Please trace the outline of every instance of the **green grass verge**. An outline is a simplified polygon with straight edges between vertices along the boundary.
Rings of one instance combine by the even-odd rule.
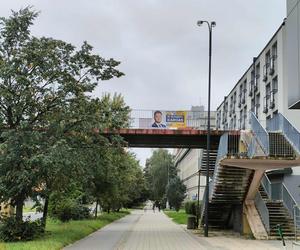
[[[187,224],[187,220],[188,214],[186,214],[184,209],[180,209],[178,212],[171,210],[165,210],[164,213],[171,218],[172,218],[173,221],[179,224]]]
[[[46,234],[42,237],[35,240],[26,242],[4,243],[0,243],[0,250],[57,250],[78,240],[101,228],[110,223],[130,213],[129,211],[120,211],[122,212],[106,214],[106,213],[99,216],[97,220],[92,219],[76,221],[72,221],[64,223],[57,221],[49,219],[47,222],[46,230]]]

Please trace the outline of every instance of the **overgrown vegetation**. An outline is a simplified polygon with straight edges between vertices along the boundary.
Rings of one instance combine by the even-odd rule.
[[[34,228],[34,223],[23,222],[23,202],[30,197],[36,201],[36,207],[42,210],[41,228],[46,229],[48,214],[63,221],[86,218],[88,214],[87,206],[95,203],[110,212],[143,200],[145,183],[140,165],[133,155],[124,150],[124,140],[118,136],[103,137],[102,132],[106,129],[112,130],[128,126],[130,110],[120,95],[106,95],[101,98],[93,98],[92,93],[101,81],[123,76],[117,68],[120,63],[113,59],[106,59],[94,53],[92,46],[85,41],[79,49],[69,43],[52,38],[32,36],[30,30],[39,13],[29,7],[13,12],[9,18],[0,18],[0,201],[15,206],[15,213],[11,220],[2,223],[14,223],[20,232],[2,230],[3,240],[27,240],[36,237],[35,232],[27,236],[22,236],[25,230],[40,232]],[[95,218],[98,212],[95,208]],[[15,237],[9,235],[22,235]]]
[[[196,201],[188,201],[184,203],[185,207],[185,210],[186,214],[197,216],[197,214],[201,213],[200,212],[198,208],[198,202]]]

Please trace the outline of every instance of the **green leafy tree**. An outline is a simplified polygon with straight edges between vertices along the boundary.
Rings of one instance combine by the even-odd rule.
[[[57,166],[73,165],[66,162],[61,162],[56,147],[62,148],[69,153],[70,141],[64,143],[66,135],[74,137],[74,141],[80,146],[84,145],[85,140],[90,139],[91,128],[97,121],[110,120],[117,127],[124,119],[123,115],[119,116],[112,112],[116,107],[113,102],[106,106],[106,98],[93,100],[88,96],[95,88],[100,81],[122,76],[121,72],[116,69],[120,62],[111,59],[107,60],[98,55],[92,53],[92,47],[86,41],[78,50],[73,45],[60,40],[44,37],[39,38],[31,35],[30,28],[38,14],[29,7],[13,13],[9,18],[0,18],[0,129],[2,129],[0,151],[0,186],[1,200],[10,202],[16,206],[16,218],[22,221],[23,203],[25,199],[33,194],[34,190],[43,188],[43,184],[50,187],[61,177],[61,169]],[[57,174],[50,182],[45,182],[52,170],[52,166]],[[94,116],[100,119],[91,119],[92,112],[84,113],[88,110],[99,112]],[[97,104],[102,105],[102,109],[97,108]],[[49,153],[47,160],[43,158]],[[49,171],[45,171],[45,167],[49,167]]]
[[[170,180],[170,181],[167,187],[167,198],[169,202],[170,206],[170,207],[174,207],[176,211],[180,211],[179,210],[184,199],[186,195],[186,187],[177,175]]]
[[[154,151],[152,155],[146,162],[146,166],[144,171],[150,195],[150,199],[154,201],[162,201],[166,194],[167,185],[169,181],[177,175],[177,171],[174,164],[173,156],[167,150],[159,149]]]

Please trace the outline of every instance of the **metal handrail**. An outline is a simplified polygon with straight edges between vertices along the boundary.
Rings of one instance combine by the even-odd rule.
[[[203,197],[203,200],[206,200],[206,195],[209,195],[209,199],[211,199],[213,192],[214,185],[217,174],[218,176],[219,167],[219,163],[228,153],[228,131],[221,136],[218,148],[218,152],[215,164],[215,168],[213,177],[211,181],[209,183],[209,192],[208,194],[206,187],[205,189]],[[200,223],[201,225],[205,209],[205,204],[206,203],[202,202],[200,210]]]
[[[297,152],[300,154],[300,133],[298,129],[294,127],[290,121],[283,115],[281,113],[277,113],[272,119],[268,120],[267,129],[270,131],[278,131],[282,132],[285,137]]]
[[[299,240],[298,239],[298,228],[300,228],[300,208],[297,204],[295,207],[294,205],[293,212],[294,225],[295,235],[295,241]]]
[[[264,174],[261,181],[261,184],[263,187],[268,196],[269,199],[271,199],[272,195],[272,186],[271,182],[266,174]]]
[[[199,225],[201,225],[203,217],[204,217],[205,206],[205,202],[201,202],[201,205],[199,213],[200,217]],[[207,193],[207,189],[205,188],[203,197],[203,201],[206,200]]]
[[[251,129],[258,142],[262,148],[266,156],[270,155],[269,154],[269,135],[265,128],[261,125],[259,121],[253,112],[250,112]]]
[[[286,207],[290,214],[293,219],[294,216],[294,207],[298,205],[297,203],[287,188],[283,182],[282,184],[282,198],[284,206]]]
[[[270,226],[269,213],[268,209],[259,192],[257,192],[257,193],[254,200],[255,206],[259,213],[262,221],[264,225],[266,230],[268,233],[269,235],[270,230]]]
[[[228,140],[229,134],[227,133],[225,133],[221,136],[218,148],[218,152],[215,164],[215,169],[212,180],[210,189],[209,190],[209,199],[213,198],[212,197],[214,187],[216,179],[217,175],[218,177],[220,162],[223,158],[227,156],[228,152]]]

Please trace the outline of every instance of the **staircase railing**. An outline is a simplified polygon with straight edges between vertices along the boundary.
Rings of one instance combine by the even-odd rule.
[[[272,119],[268,120],[267,121],[267,130],[270,131],[278,131],[282,132],[285,137],[297,152],[300,154],[300,133],[291,123],[287,118],[280,113],[274,115]]]
[[[269,135],[265,128],[261,125],[255,114],[252,112],[250,112],[250,119],[251,129],[258,142],[263,150],[266,156],[270,155],[269,154]]]
[[[294,228],[295,232],[295,241],[299,240],[299,236],[298,233],[299,235],[300,221],[300,208],[297,204],[297,206],[294,206],[293,213],[294,217],[293,215],[295,230]]]
[[[201,225],[203,217],[204,217],[205,206],[205,202],[201,202],[200,210],[199,213],[200,217],[198,218],[200,218],[199,225]],[[203,201],[205,201],[207,196],[207,189],[205,188],[203,196]]]
[[[297,203],[283,182],[282,185],[282,198],[284,206],[287,208],[292,218],[294,218],[294,209],[297,205]]]
[[[214,187],[216,180],[217,175],[218,177],[219,168],[220,164],[219,164],[222,159],[227,156],[228,152],[228,140],[229,134],[227,133],[225,133],[221,136],[218,148],[218,152],[216,161],[215,165],[215,169],[214,174],[212,180],[210,184],[209,193],[209,199],[213,198],[212,197]]]
[[[209,199],[211,199],[213,192],[214,185],[219,169],[219,163],[228,153],[228,133],[225,133],[221,136],[218,148],[217,158],[216,158],[214,174],[212,179],[209,183],[209,192],[208,194],[206,187],[205,189],[203,197],[203,201],[207,200],[206,199],[206,196],[209,195]],[[205,202],[202,202],[200,210],[200,223],[202,221],[205,209]]]
[[[266,174],[264,174],[261,181],[261,184],[263,187],[268,196],[269,199],[271,199],[272,195],[272,188],[271,184],[272,185],[270,180],[269,179]]]
[[[293,197],[284,183],[272,183],[269,179],[265,173],[262,179],[261,183],[270,200],[282,200],[283,204],[287,209],[289,213],[292,218],[294,217],[294,207],[298,205],[294,198]]]
[[[267,207],[261,196],[259,192],[257,192],[254,202],[255,202],[255,206],[257,209],[259,213],[266,230],[268,233],[269,235],[270,229],[269,212]]]

